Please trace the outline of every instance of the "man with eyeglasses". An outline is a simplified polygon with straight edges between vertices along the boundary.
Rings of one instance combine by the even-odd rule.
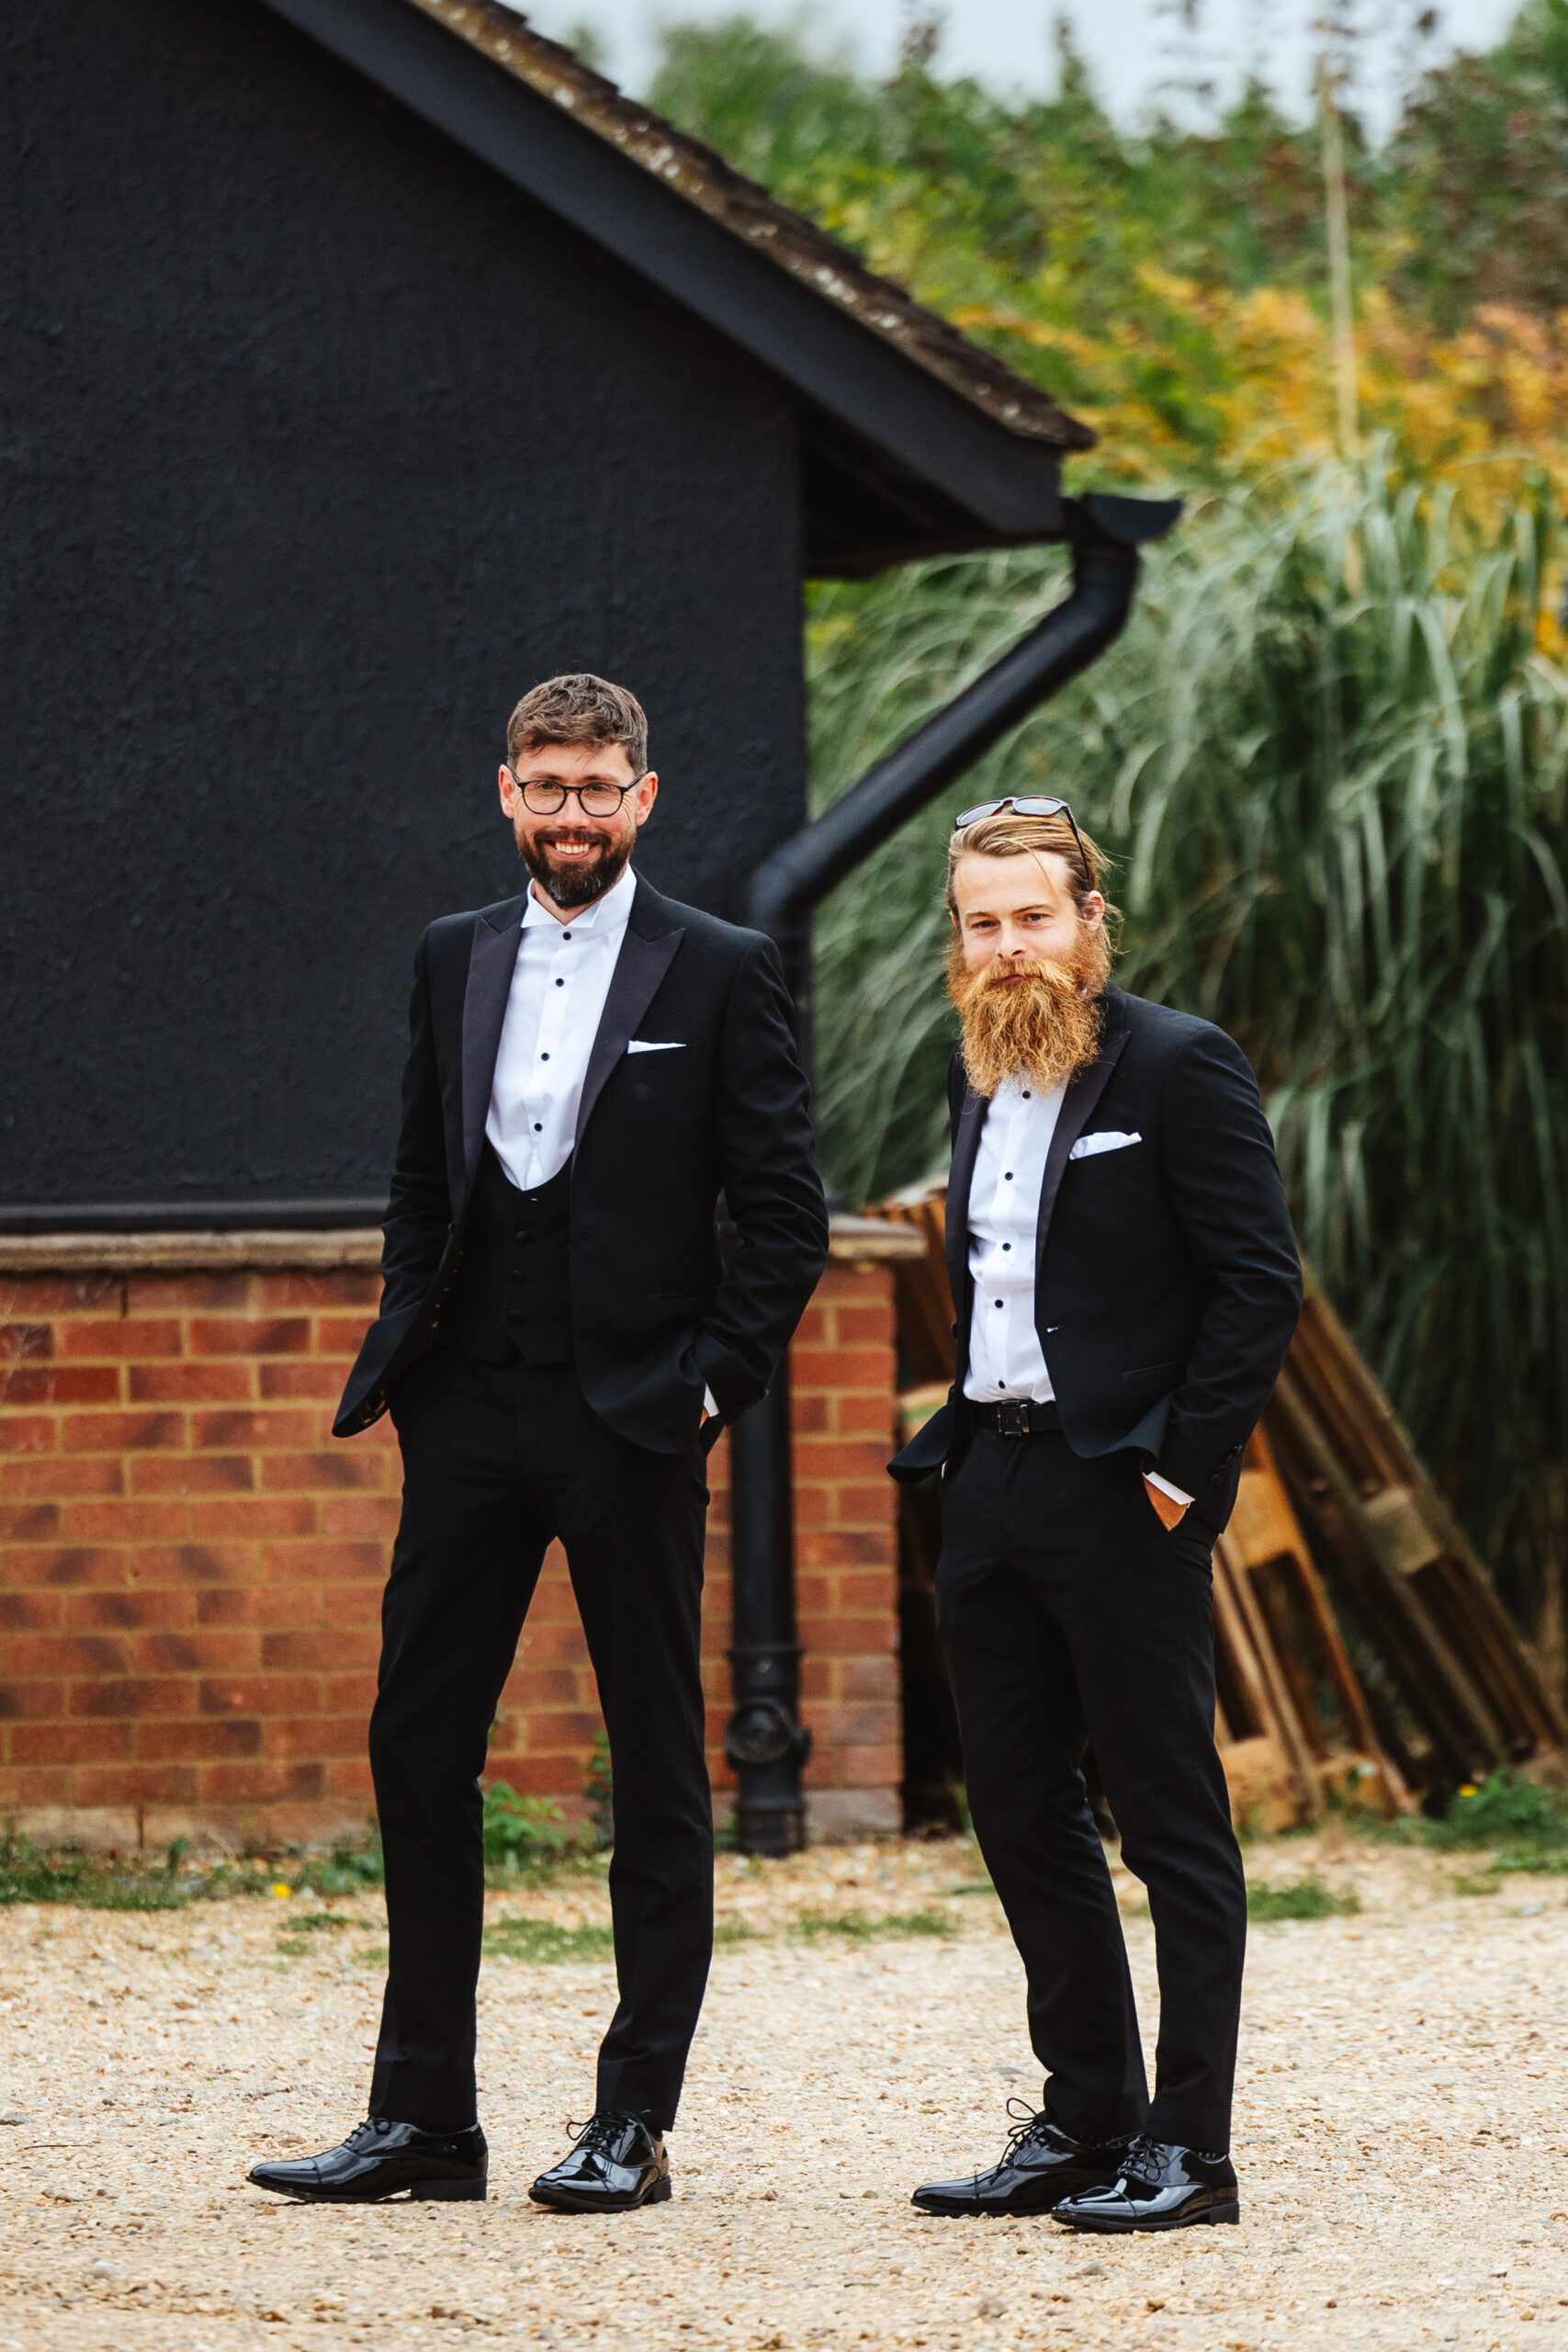
[[[1049,2213],[1077,2228],[1114,2233],[1237,2221],[1240,2199],[1228,2143],[1247,1919],[1245,1882],[1216,1745],[1210,1553],[1235,1504],[1242,1456],[1280,1368],[1301,1308],[1301,1270],[1268,1125],[1246,1057],[1222,1030],[1113,987],[1100,853],[1061,799],[1013,797],[963,810],[949,847],[949,989],[963,1027],[948,1085],[953,1142],[945,1227],[958,1363],[951,1397],[891,1465],[897,1478],[942,1472],[942,1544],[935,1581],[938,1626],[956,1699],[973,1825],[1026,1968],[1030,2038],[1046,2075],[1042,2105],[1021,2115],[998,2163],[916,2190],[916,2207],[940,2215]],[[1150,2101],[1119,1913],[1080,1770],[1089,1746],[1121,1837],[1122,1858],[1149,1891],[1161,1996],[1156,2091]]]
[[[386,1869],[389,1966],[367,2121],[325,2154],[254,2166],[257,2186],[315,2201],[484,2198],[488,2156],[475,2106],[475,2006],[485,1893],[479,1792],[489,1733],[548,1543],[563,1542],[610,1741],[615,1828],[609,1882],[620,1998],[600,2050],[593,2112],[564,2158],[534,2181],[534,2199],[560,2211],[616,2212],[671,2196],[666,2146],[711,1961],[713,1838],[699,1652],[707,1453],[723,1428],[763,1395],[825,1263],[828,1228],[789,999],[772,943],[661,896],[629,864],[658,793],[642,708],[627,690],[587,673],[537,685],[512,713],[499,796],[530,882],[520,897],[432,924],[416,952],[400,1131],[385,1233],[382,1305],[346,1385],[334,1433],[355,1435],[389,1409],[403,1455],[403,1508],[383,1606],[383,1648],[369,1746]],[[722,1193],[734,1243],[721,1264],[715,1215]]]

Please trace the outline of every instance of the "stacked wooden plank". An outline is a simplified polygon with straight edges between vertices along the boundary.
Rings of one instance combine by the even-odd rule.
[[[1568,1745],[1568,1726],[1472,1547],[1417,1458],[1398,1418],[1319,1289],[1310,1282],[1303,1318],[1264,1424],[1362,1668],[1368,1701],[1382,1747],[1411,1786],[1434,1798],[1497,1769],[1541,1765]]]
[[[1321,1294],[1309,1281],[1306,1308],[1276,1393],[1245,1460],[1235,1514],[1214,1554],[1218,1736],[1237,1816],[1265,1829],[1317,1820],[1330,1804],[1370,1806],[1387,1813],[1444,1801],[1455,1786],[1502,1767],[1542,1767],[1568,1748],[1568,1727],[1470,1545],[1422,1467],[1391,1407]],[[897,1266],[898,1342],[912,1409],[930,1409],[930,1384],[951,1380],[955,1353],[942,1239],[944,1190],[933,1185],[895,1197],[875,1213],[918,1227],[927,1250]],[[929,1586],[926,1544],[914,1580]],[[919,1595],[911,1589],[906,1612],[919,1613]]]

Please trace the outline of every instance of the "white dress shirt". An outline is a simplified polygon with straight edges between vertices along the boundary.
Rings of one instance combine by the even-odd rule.
[[[969,1361],[964,1393],[976,1401],[1024,1400],[1049,1401],[1055,1395],[1035,1324],[1035,1243],[1045,1162],[1066,1091],[1064,1083],[1044,1091],[1032,1081],[1008,1080],[997,1090],[983,1124],[970,1193],[968,1264],[974,1285]]]
[[[1051,1401],[1055,1394],[1035,1321],[1036,1233],[1045,1164],[1066,1091],[1065,1082],[1048,1090],[1010,1079],[998,1087],[984,1121],[971,1184],[968,1231],[968,1265],[974,1286],[969,1357],[964,1394],[978,1402]],[[1146,1470],[1147,1481],[1184,1507],[1193,1499],[1155,1471]]]
[[[630,865],[605,894],[562,922],[539,903],[530,884],[496,1062],[485,1132],[512,1183],[523,1191],[536,1189],[557,1175],[574,1149],[577,1122],[587,1069],[631,910],[637,879]]]

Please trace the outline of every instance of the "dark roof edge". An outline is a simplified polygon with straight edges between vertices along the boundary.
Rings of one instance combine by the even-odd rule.
[[[1055,537],[1062,527],[1057,476],[1060,445],[1010,431],[918,361],[742,239],[441,20],[411,0],[266,0],[272,8],[516,186],[603,245],[783,378],[815,404],[973,514],[990,533],[1027,538]],[[1064,417],[1081,447],[1093,437]]]
[[[1065,450],[1091,446],[1095,435],[1063,411],[1044,389],[1018,375],[1002,359],[912,298],[901,285],[872,271],[853,250],[731,166],[719,153],[693,138],[587,65],[574,51],[540,34],[509,0],[410,0],[587,127],[723,228],[903,353],[1013,434],[1041,439]]]

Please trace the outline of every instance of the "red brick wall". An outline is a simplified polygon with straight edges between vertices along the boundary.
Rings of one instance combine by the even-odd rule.
[[[399,1460],[389,1422],[348,1443],[329,1438],[333,1404],[379,1291],[361,1236],[339,1243],[337,1265],[283,1265],[284,1237],[267,1236],[259,1266],[178,1266],[175,1245],[105,1244],[101,1269],[0,1272],[0,1815],[39,1836],[73,1832],[99,1844],[157,1845],[178,1834],[274,1843],[315,1839],[362,1823],[370,1806],[364,1727],[374,1688],[379,1597],[399,1510]],[[861,1261],[830,1263],[793,1353],[798,1584],[814,1826],[821,1831],[897,1826],[898,1742],[895,1491],[885,1475],[895,1386],[891,1267]],[[548,1560],[491,1746],[491,1770],[523,1789],[576,1799],[600,1717],[559,1552]],[[728,1444],[715,1453],[704,1645],[716,1810],[726,1812],[722,1736],[728,1702]],[[297,1257],[334,1255],[324,1237],[294,1244]],[[238,1237],[211,1244],[208,1255],[240,1253]]]

